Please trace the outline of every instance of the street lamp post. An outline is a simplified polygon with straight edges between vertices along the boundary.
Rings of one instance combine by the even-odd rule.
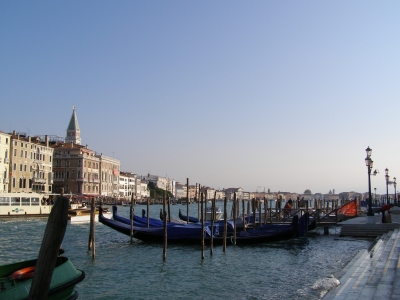
[[[388,188],[390,175],[389,177],[388,173],[389,171],[387,167],[385,170],[386,186],[386,193],[387,199],[386,197],[387,203],[388,204],[390,203],[388,195]]]
[[[394,205],[397,206],[397,197],[396,188],[397,184],[396,181],[396,177],[393,178],[393,183],[395,191],[394,200]]]
[[[376,188],[374,188],[375,194],[374,198],[375,204],[376,206]]]
[[[371,175],[371,170],[373,166],[373,162],[370,157],[372,152],[372,149],[369,148],[369,145],[368,148],[366,150],[367,158],[366,156],[365,161],[368,171],[368,191],[369,195],[368,204],[368,211],[367,216],[374,216],[374,214],[372,208],[372,204],[371,185],[370,177]]]

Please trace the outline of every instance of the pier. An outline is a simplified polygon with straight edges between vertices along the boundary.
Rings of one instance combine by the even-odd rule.
[[[381,215],[376,215],[376,224],[366,224],[366,217],[359,217],[343,222],[340,236],[369,237],[378,236],[370,249],[360,251],[356,257],[343,269],[337,277],[340,282],[338,287],[329,291],[323,299],[326,300],[336,299],[334,300],[377,299],[383,300],[390,299],[400,299],[400,262],[399,258],[400,254],[400,210],[392,210],[392,223],[381,223]]]

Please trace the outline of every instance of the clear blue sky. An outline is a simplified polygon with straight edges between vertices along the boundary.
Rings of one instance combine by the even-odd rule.
[[[143,174],[150,173],[169,177],[181,182],[199,183],[217,188],[240,187],[253,192],[258,186],[275,191],[303,192],[307,188],[314,192],[367,191],[367,169],[364,162],[367,145],[373,149],[372,158],[380,174],[372,179],[372,188],[377,187],[377,193],[386,193],[384,169],[389,168],[390,175],[400,177],[400,148],[397,134],[400,108],[400,1],[0,1],[0,129],[6,132],[15,130],[35,135],[65,135],[73,106],[76,106],[83,144],[88,144],[89,148],[120,160],[122,170]]]

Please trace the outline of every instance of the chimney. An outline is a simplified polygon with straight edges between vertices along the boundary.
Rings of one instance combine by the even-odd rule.
[[[48,135],[45,135],[45,141],[46,147],[49,147],[49,140]]]

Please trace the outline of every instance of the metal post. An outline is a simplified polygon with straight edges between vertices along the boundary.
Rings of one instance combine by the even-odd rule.
[[[372,208],[372,202],[371,187],[371,183],[370,179],[371,173],[371,168],[372,167],[368,166],[368,186],[369,192],[368,207],[369,205],[368,210],[367,216],[374,216],[374,214]]]

